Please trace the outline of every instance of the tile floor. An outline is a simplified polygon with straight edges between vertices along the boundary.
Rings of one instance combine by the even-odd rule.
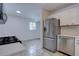
[[[25,46],[25,50],[17,53],[11,56],[67,56],[61,53],[57,52],[54,53],[49,51],[45,49],[42,49],[40,43],[40,39],[36,39],[38,40],[34,40],[24,41],[23,44],[24,48]]]

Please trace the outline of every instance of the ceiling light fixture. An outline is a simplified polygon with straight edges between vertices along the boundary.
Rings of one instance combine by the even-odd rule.
[[[16,11],[16,13],[21,14],[21,11]]]

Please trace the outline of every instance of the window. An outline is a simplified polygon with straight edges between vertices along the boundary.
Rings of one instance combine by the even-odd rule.
[[[30,22],[29,25],[30,30],[36,30],[36,23],[34,22]]]

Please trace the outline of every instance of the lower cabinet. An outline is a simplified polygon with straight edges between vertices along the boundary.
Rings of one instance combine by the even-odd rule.
[[[58,41],[58,45],[57,50],[70,55],[75,55],[75,38],[73,37],[61,36],[59,36]]]
[[[79,38],[76,38],[75,41],[75,56],[79,56]]]
[[[75,54],[75,39],[74,38],[71,38],[66,40],[67,41],[66,44],[66,49],[65,49],[67,54],[74,56]]]

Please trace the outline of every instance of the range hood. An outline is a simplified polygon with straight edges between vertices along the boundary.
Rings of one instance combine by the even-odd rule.
[[[7,19],[7,17],[6,13],[3,12],[3,3],[0,3],[0,24],[5,24]]]

